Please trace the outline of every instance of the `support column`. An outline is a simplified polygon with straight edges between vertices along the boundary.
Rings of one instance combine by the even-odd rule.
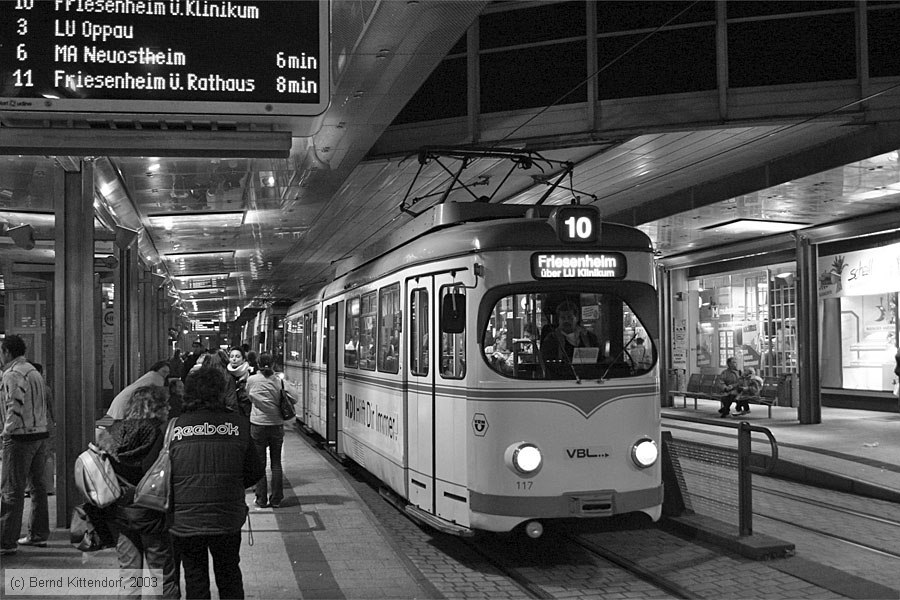
[[[672,295],[670,275],[664,266],[657,266],[656,274],[659,306],[659,337],[657,347],[657,366],[660,383],[660,406],[669,407],[674,405],[673,399],[669,394],[669,375],[671,368],[670,352],[671,344],[671,330],[672,318],[671,301]]]
[[[799,396],[798,417],[801,424],[821,424],[821,402],[819,368],[817,275],[817,247],[811,244],[808,237],[796,233],[797,289],[798,360]]]
[[[54,361],[58,376],[54,378],[54,395],[58,409],[57,456],[57,527],[66,527],[73,507],[83,501],[75,485],[72,473],[75,459],[94,438],[95,416],[99,394],[96,361],[98,349],[98,333],[95,329],[97,308],[94,301],[93,244],[94,237],[93,180],[93,163],[86,159],[80,162],[81,172],[57,170],[54,179],[55,233],[54,338]]]

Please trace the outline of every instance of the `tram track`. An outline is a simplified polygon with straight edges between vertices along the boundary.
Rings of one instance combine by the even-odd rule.
[[[653,598],[674,598],[693,600],[700,597],[660,574],[642,566],[624,555],[586,536],[559,530],[540,541],[517,539],[506,536],[484,536],[463,540],[466,546],[494,569],[513,582],[529,598],[551,598],[570,597],[574,594],[595,594],[610,586],[621,585],[624,579],[644,583],[644,594]],[[580,575],[570,575],[568,580],[553,571],[557,566],[570,572],[574,565]],[[548,554],[558,557],[559,565],[545,559]],[[536,568],[531,559],[540,565]],[[511,561],[510,557],[516,557],[516,562]],[[553,551],[547,552],[549,546]]]
[[[835,521],[854,531],[853,535],[847,535],[793,519],[782,518],[762,511],[753,511],[754,518],[760,518],[792,527],[816,535],[890,558],[900,559],[900,548],[892,549],[877,545],[861,538],[863,537],[859,532],[864,530],[866,525],[877,528],[887,527],[896,529],[898,534],[894,538],[900,538],[900,519],[877,515],[818,499],[811,498],[761,485],[753,484],[754,493],[765,494],[804,506],[836,513],[838,517]],[[862,524],[852,528],[847,525],[849,520]]]

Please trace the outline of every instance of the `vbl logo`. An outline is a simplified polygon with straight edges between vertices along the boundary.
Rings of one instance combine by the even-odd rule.
[[[570,459],[581,458],[607,458],[611,455],[607,452],[592,452],[590,448],[575,448],[571,449],[566,449],[566,453]]]

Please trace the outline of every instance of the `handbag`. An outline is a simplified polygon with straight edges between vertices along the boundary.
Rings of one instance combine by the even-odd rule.
[[[171,462],[169,452],[169,445],[173,434],[176,417],[169,420],[165,435],[163,446],[157,458],[135,488],[133,505],[141,507],[164,512],[170,508],[171,486]]]
[[[284,420],[291,420],[296,418],[296,414],[293,401],[287,391],[285,390],[283,380],[281,383],[281,389],[279,402],[279,406],[281,415]]]
[[[96,505],[89,503],[76,505],[73,509],[70,527],[70,542],[79,550],[83,552],[93,552],[116,546],[116,538],[104,520],[101,511]]]

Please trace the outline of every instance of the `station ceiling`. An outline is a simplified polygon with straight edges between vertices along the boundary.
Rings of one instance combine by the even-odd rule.
[[[293,138],[288,158],[206,152],[185,156],[187,144],[173,156],[141,156],[133,138],[92,154],[100,212],[115,213],[124,226],[140,231],[140,251],[166,278],[189,318],[232,321],[246,309],[291,299],[328,279],[338,264],[411,220],[413,214],[441,200],[454,173],[453,159],[420,164],[415,153],[422,146],[444,141],[431,127],[390,127],[392,120],[487,3],[486,2],[390,3],[390,13],[375,15],[347,53],[345,73],[333,83],[331,104],[312,135]],[[822,118],[797,115],[715,122],[690,117],[656,125],[553,136],[552,124],[509,135],[533,114],[509,114],[482,130],[482,147],[532,148],[551,163],[572,162],[574,171],[544,200],[544,204],[593,203],[608,220],[636,225],[649,234],[661,260],[783,232],[882,213],[896,222],[900,185],[898,103],[895,95],[885,98],[878,119],[854,106]],[[7,236],[0,236],[0,260],[21,265],[54,263],[53,176],[61,166],[76,164],[82,156],[18,153],[14,144],[0,141],[0,217],[10,227],[30,223],[35,230],[36,246],[26,251]],[[514,169],[510,174],[508,161],[487,157],[470,161],[458,178],[469,187],[449,191],[446,201],[473,201],[477,195],[502,203],[536,203],[559,171]],[[0,136],[9,124],[0,121]]]

